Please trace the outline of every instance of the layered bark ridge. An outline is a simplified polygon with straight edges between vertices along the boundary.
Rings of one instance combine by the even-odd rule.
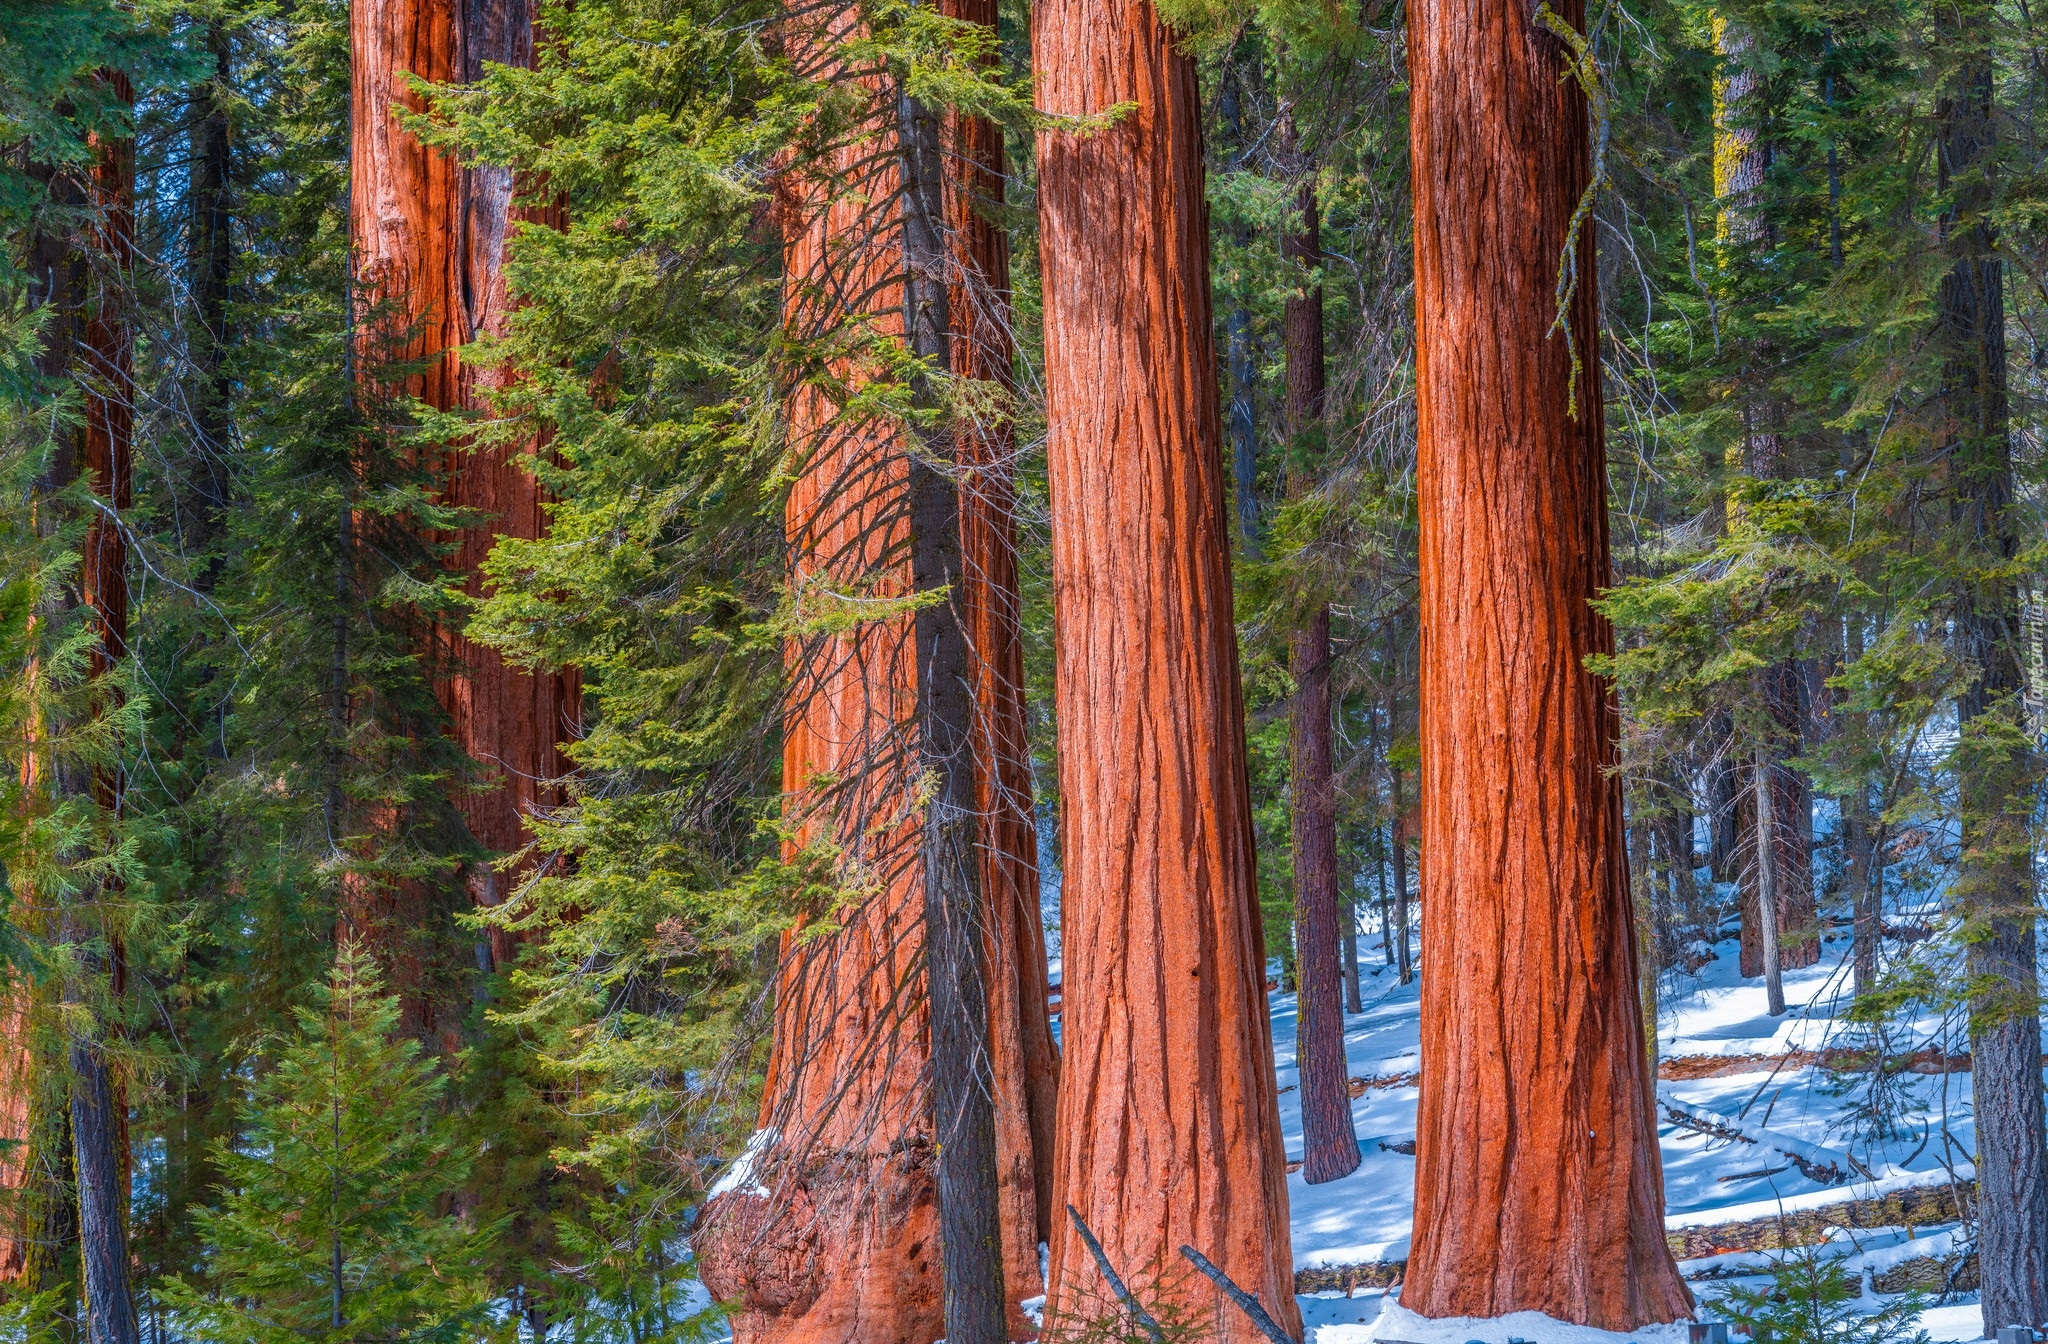
[[[503,169],[467,168],[423,145],[399,125],[393,106],[422,107],[403,79],[407,72],[438,83],[478,78],[485,62],[530,64],[534,31],[526,0],[432,0],[363,0],[351,11],[353,105],[351,214],[362,300],[375,315],[379,358],[426,364],[402,389],[438,409],[487,409],[489,389],[505,375],[463,364],[459,347],[479,335],[502,335],[512,309],[502,270],[512,222],[560,224],[558,208],[515,209],[512,174]],[[571,768],[559,745],[579,732],[580,682],[573,669],[537,675],[507,665],[496,651],[466,639],[457,620],[432,625],[424,637],[439,700],[455,742],[486,771],[491,787],[460,792],[452,800],[475,841],[495,854],[515,853],[530,843],[526,819],[565,801],[559,783]],[[519,458],[543,447],[533,442],[450,454],[441,467],[443,502],[490,517],[454,535],[451,565],[471,598],[485,592],[480,566],[499,536],[538,538],[547,530],[546,496]],[[408,896],[357,890],[352,915],[368,931],[408,918]],[[529,856],[508,879],[483,863],[470,864],[464,882],[477,905],[498,905],[502,886],[539,862]],[[513,951],[509,936],[494,930],[491,951],[501,960]]]
[[[1149,1298],[1233,1344],[1260,1338],[1248,1321],[1176,1254],[1184,1243],[1207,1255],[1297,1336],[1284,1166],[1265,990],[1230,573],[1195,67],[1145,0],[1045,0],[1032,13],[1038,106],[1055,115],[1101,114],[1126,101],[1135,106],[1113,126],[1085,136],[1042,130],[1038,136],[1062,800],[1064,1012],[1054,1200],[1077,1208],[1119,1272]],[[1052,1240],[1050,1313],[1071,1324],[1111,1307],[1108,1290],[1069,1221]]]
[[[749,1182],[711,1200],[692,1239],[703,1281],[715,1295],[740,1302],[733,1323],[738,1344],[926,1344],[944,1333],[923,975],[916,668],[911,617],[907,613],[792,638],[784,729],[785,816],[795,831],[790,853],[820,845],[857,904],[783,940],[772,1046]],[[1039,1293],[1040,1145],[1048,1142],[1057,1065],[1049,1027],[1022,702],[1022,665],[1007,423],[962,427],[963,622],[973,647],[977,709],[975,760],[982,828],[988,1003],[1010,1335],[1021,1340],[1037,1333],[1016,1303]],[[785,242],[784,320],[793,347],[829,366],[832,381],[851,388],[884,374],[863,341],[902,339],[897,161],[854,136],[781,175],[777,206]],[[909,450],[898,425],[846,413],[811,382],[793,388],[786,416],[795,478],[786,508],[793,604],[807,621],[909,593]],[[951,299],[955,372],[995,382],[1009,379],[1007,257],[1002,234],[973,212],[973,197],[1001,199],[1000,141],[994,126],[952,119],[948,213],[958,277]],[[835,12],[788,24],[789,50],[819,78],[862,83],[874,97],[873,132],[889,137],[882,82],[840,66],[838,46],[855,32],[850,14]]]
[[[1420,0],[1409,9],[1418,345],[1423,885],[1422,1068],[1414,1240],[1402,1304],[1429,1316],[1494,1316],[1525,1308],[1616,1331],[1685,1316],[1692,1303],[1664,1241],[1662,1181],[1637,991],[1638,953],[1626,867],[1614,697],[1582,661],[1613,646],[1610,629],[1588,604],[1610,578],[1591,224],[1579,237],[1579,284],[1569,317],[1584,364],[1573,417],[1566,406],[1575,370],[1563,339],[1550,339],[1555,273],[1576,204],[1590,177],[1586,102],[1562,66],[1568,49],[1533,24],[1527,8],[1465,0]],[[1567,3],[1564,21],[1582,23],[1582,5]]]

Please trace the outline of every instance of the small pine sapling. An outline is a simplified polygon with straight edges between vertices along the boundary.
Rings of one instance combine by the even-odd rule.
[[[341,945],[326,983],[315,987],[313,1007],[299,1009],[299,1029],[253,1084],[241,1109],[240,1142],[216,1149],[222,1191],[219,1206],[196,1215],[205,1250],[203,1280],[172,1282],[164,1295],[184,1335],[224,1344],[451,1344],[483,1334],[489,1292],[481,1270],[499,1229],[444,1212],[468,1175],[469,1163],[441,1101],[446,1079],[398,1029],[398,998],[386,995],[368,951],[353,941]]]
[[[1925,1344],[1929,1337],[1918,1325],[1927,1303],[1917,1291],[1884,1302],[1873,1311],[1841,1260],[1822,1247],[1804,1246],[1783,1251],[1773,1269],[1769,1286],[1732,1286],[1715,1303],[1737,1329],[1747,1332],[1754,1344]]]

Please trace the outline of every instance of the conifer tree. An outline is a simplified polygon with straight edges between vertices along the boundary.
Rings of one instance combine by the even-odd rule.
[[[331,969],[243,1104],[238,1142],[220,1145],[215,1158],[221,1179],[220,1205],[197,1214],[205,1251],[203,1279],[173,1282],[166,1295],[175,1320],[195,1336],[228,1344],[283,1344],[286,1340],[452,1342],[476,1337],[490,1294],[482,1273],[496,1229],[447,1209],[470,1169],[455,1123],[442,1106],[447,1077],[402,1031],[397,997],[386,994],[374,960],[362,943],[343,941]]]

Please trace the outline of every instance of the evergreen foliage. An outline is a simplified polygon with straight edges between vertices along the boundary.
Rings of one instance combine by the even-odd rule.
[[[177,1279],[166,1286],[165,1305],[184,1332],[223,1344],[282,1344],[287,1340],[392,1341],[422,1344],[475,1338],[490,1295],[484,1272],[495,1227],[447,1210],[470,1175],[456,1125],[439,1104],[448,1081],[413,1040],[398,1035],[399,1008],[360,943],[340,944],[330,975],[298,1013],[297,1031],[272,1052],[272,1067],[252,1087],[239,1115],[238,1140],[215,1151],[222,1189],[219,1205],[197,1214],[208,1286],[204,1293]]]

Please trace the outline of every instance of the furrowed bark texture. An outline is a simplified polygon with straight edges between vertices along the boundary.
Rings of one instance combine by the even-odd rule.
[[[464,365],[457,349],[479,334],[502,335],[511,310],[502,269],[512,221],[560,224],[558,210],[513,208],[513,176],[505,169],[463,167],[404,132],[392,110],[397,103],[418,111],[422,102],[403,83],[406,71],[437,82],[476,79],[487,61],[519,65],[532,60],[532,23],[522,0],[396,0],[361,0],[350,12],[355,120],[352,141],[351,223],[365,304],[386,304],[379,356],[398,361],[430,360],[403,388],[435,408],[487,409],[489,389],[505,375]],[[466,639],[458,621],[442,621],[427,630],[422,651],[435,671],[435,688],[454,740],[497,782],[495,788],[457,793],[453,801],[476,841],[498,855],[527,845],[526,817],[564,800],[557,782],[570,768],[558,744],[577,732],[580,683],[573,670],[536,675],[508,666],[495,651]],[[457,532],[450,564],[472,598],[485,592],[480,566],[499,536],[536,538],[546,531],[545,495],[519,460],[541,444],[482,447],[441,462],[443,502],[490,515],[489,521]],[[417,894],[372,891],[357,885],[352,918],[381,947],[425,913]],[[519,880],[478,862],[463,875],[474,904],[499,904],[501,882]],[[440,1016],[419,990],[400,983],[410,1025],[443,1036],[453,1028],[413,1019]],[[492,931],[492,952],[501,960],[514,950],[507,934]]]
[[[870,892],[830,935],[785,939],[754,1186],[711,1201],[693,1239],[704,1281],[718,1297],[737,1299],[736,1340],[810,1344],[925,1344],[945,1333],[923,952],[924,874],[916,813],[918,682],[912,619],[900,617],[791,640],[784,732],[785,813],[804,841],[838,844],[840,872]],[[1057,1070],[1048,1023],[1024,728],[1007,424],[963,434],[954,448],[972,468],[959,491],[963,624],[970,650],[988,1028],[1007,1333],[1018,1340],[1036,1333],[1015,1304],[1038,1293],[1039,1143],[1047,1142]],[[898,597],[911,588],[911,461],[898,426],[844,416],[812,385],[792,390],[787,431],[799,468],[785,512],[792,582],[800,610],[823,615],[845,593]],[[904,337],[897,157],[866,142],[833,149],[818,167],[785,173],[778,202],[785,249],[784,321],[795,343],[816,345],[836,376],[852,386],[879,374],[857,352],[833,347],[853,317],[883,337]],[[970,190],[999,198],[999,142],[992,127],[955,124],[946,204],[956,283],[948,297],[959,373],[1008,377],[1007,260],[999,231],[966,229]],[[836,44],[854,31],[843,14],[822,28],[790,24],[790,49],[812,75],[878,84],[840,68]]]
[[[915,591],[945,597],[918,608],[914,620],[917,668],[919,763],[925,786],[921,827],[932,1105],[939,1203],[945,1339],[962,1344],[1004,1344],[1006,1303],[986,980],[988,913],[984,899],[974,742],[976,680],[964,625],[960,498],[953,473],[956,435],[942,425],[918,431],[922,442],[910,461],[911,573]],[[899,86],[895,100],[904,188],[901,205],[904,309],[909,351],[934,370],[951,370],[949,250],[946,239],[948,187],[938,112]],[[918,373],[910,385],[920,409],[939,406],[929,374]]]
[[[2048,1154],[2041,1070],[2034,855],[2028,822],[2040,784],[2040,767],[2020,705],[2021,601],[2009,570],[2019,549],[2010,430],[2002,263],[1982,212],[1989,202],[1988,164],[1993,146],[1993,67],[1982,59],[1965,61],[1938,103],[1940,184],[1957,205],[1943,232],[1953,261],[1938,293],[1939,335],[1945,350],[1944,435],[1954,490],[1951,507],[1966,560],[1981,571],[1958,584],[1953,615],[1957,652],[1976,668],[1976,677],[1957,704],[1969,757],[1960,772],[1964,851],[1950,898],[1962,918],[1972,987],[1971,1028],[1977,1120],[1979,1263],[1985,1332],[2048,1321]],[[1974,5],[1943,10],[1943,28],[1961,50],[1990,18]]]
[[[1692,1303],[1664,1241],[1661,1167],[1639,1011],[1637,949],[1626,866],[1620,780],[1612,775],[1619,721],[1611,690],[1584,670],[1585,657],[1612,648],[1612,631],[1588,604],[1610,578],[1591,224],[1580,236],[1579,286],[1570,316],[1585,362],[1572,419],[1566,405],[1574,370],[1562,337],[1550,338],[1555,277],[1573,210],[1590,176],[1586,102],[1562,66],[1567,50],[1516,5],[1420,0],[1409,9],[1417,315],[1422,652],[1423,1024],[1415,1233],[1402,1304],[1427,1316],[1494,1316],[1525,1308],[1616,1331],[1687,1315]],[[1565,5],[1565,22],[1583,22],[1581,5]]]
[[[966,626],[976,676],[978,804],[983,818],[983,887],[992,929],[988,943],[990,1038],[996,1077],[1005,1094],[997,1109],[1005,1213],[1005,1274],[1013,1301],[1044,1291],[1037,1246],[1052,1239],[1052,1150],[1060,1066],[1047,1012],[1048,986],[1027,729],[1014,487],[1015,433],[1007,414],[961,428],[956,452],[961,465],[960,520]],[[1002,127],[987,118],[948,116],[950,178],[947,205],[955,279],[950,300],[952,370],[959,377],[1012,388],[1014,341],[1007,234],[989,215],[1003,200],[1006,175]],[[941,11],[951,18],[993,27],[997,21],[996,0],[942,0]],[[1020,1312],[1012,1318],[1013,1332],[1025,1324]]]
[[[1232,1344],[1260,1338],[1238,1310],[1177,1260],[1183,1242],[1204,1253],[1299,1335],[1266,996],[1229,570],[1230,521],[1225,505],[1195,67],[1144,0],[1047,0],[1033,10],[1033,56],[1039,107],[1052,114],[1098,114],[1127,101],[1136,106],[1113,126],[1086,137],[1045,131],[1038,136],[1062,799],[1064,1007],[1055,1201],[1076,1206],[1122,1276]],[[1107,1289],[1069,1221],[1053,1240],[1049,1312],[1063,1321],[1087,1320],[1107,1305]]]
[[[1335,789],[1332,764],[1330,611],[1319,603],[1290,640],[1290,672],[1297,686],[1290,710],[1290,796],[1298,965],[1298,1060],[1304,1131],[1303,1177],[1311,1185],[1337,1179],[1356,1169],[1361,1160],[1350,1103],[1343,1011],[1345,940],[1338,892]],[[1283,316],[1287,427],[1292,457],[1311,451],[1323,414],[1326,374],[1321,286],[1306,286],[1286,299]],[[1313,177],[1308,177],[1297,192],[1303,227],[1282,239],[1285,256],[1307,272],[1320,262],[1318,216]],[[1290,493],[1305,493],[1313,486],[1298,460],[1290,469]],[[1282,128],[1287,151],[1292,152],[1294,135],[1291,119]]]
[[[92,177],[97,274],[87,312],[82,353],[86,408],[83,465],[96,505],[88,525],[80,577],[81,595],[94,630],[89,670],[95,678],[109,677],[127,656],[128,606],[125,533],[114,515],[132,504],[133,332],[129,307],[135,260],[133,241],[135,175],[134,142],[95,137]],[[75,1029],[70,1041],[72,1134],[78,1195],[77,1217],[90,1336],[98,1344],[139,1344],[139,1327],[130,1280],[127,1230],[130,1168],[126,1091],[97,1038]],[[124,991],[124,955],[119,937],[100,920],[97,931],[84,924],[93,914],[83,910],[66,916],[67,941],[85,943],[95,931],[105,940],[104,962],[96,948],[84,960],[107,973],[107,992],[117,1001]],[[104,815],[118,816],[123,782],[117,769],[98,768],[92,773],[91,792]],[[109,77],[117,97],[132,105],[133,94],[125,75]],[[95,698],[95,717],[117,708],[105,698]]]

